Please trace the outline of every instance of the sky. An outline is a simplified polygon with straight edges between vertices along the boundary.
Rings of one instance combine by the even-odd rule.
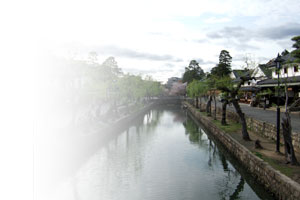
[[[12,26],[13,22],[17,22],[21,25],[15,31],[16,37],[21,32],[25,37],[33,39],[37,44],[40,51],[60,56],[86,59],[89,52],[93,51],[97,52],[100,63],[110,56],[114,57],[123,71],[135,74],[150,75],[155,79],[164,82],[170,77],[176,76],[181,77],[185,68],[193,58],[197,60],[206,73],[218,63],[219,52],[224,49],[228,50],[233,58],[232,66],[233,70],[245,66],[245,55],[257,63],[264,63],[273,58],[285,49],[292,50],[291,36],[300,35],[300,2],[296,0],[267,0],[263,1],[257,0],[212,0],[208,1],[194,0],[177,1],[171,0],[153,0],[149,1],[135,0],[120,1],[116,0],[87,0],[83,1],[65,0],[46,1],[20,2],[18,7],[11,3],[11,8],[16,12],[11,15],[8,25]]]

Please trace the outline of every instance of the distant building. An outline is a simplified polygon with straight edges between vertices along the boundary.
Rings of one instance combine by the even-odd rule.
[[[182,81],[182,79],[177,77],[170,77],[172,78],[168,78],[168,80],[166,84],[166,88],[171,89],[174,83],[181,83]]]
[[[241,102],[249,104],[252,100],[252,96],[253,98],[257,92],[258,93],[260,90],[259,86],[258,88],[257,86],[257,82],[270,78],[271,78],[271,75],[272,71],[267,68],[266,65],[259,65],[254,69],[250,69],[252,70],[247,69],[241,70],[233,70],[230,76],[236,84],[239,82],[241,77],[253,77],[253,79],[245,82],[241,87],[240,90],[243,94],[240,100]]]

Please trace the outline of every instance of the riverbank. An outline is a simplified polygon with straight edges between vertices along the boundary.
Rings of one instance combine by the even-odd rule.
[[[193,115],[198,120],[209,130],[215,135],[218,139],[247,169],[257,180],[265,186],[265,188],[273,193],[277,199],[300,199],[300,183],[294,181],[299,179],[295,176],[300,174],[299,167],[290,166],[284,164],[284,159],[279,160],[275,158],[284,158],[284,155],[275,155],[275,145],[273,141],[250,132],[251,142],[244,142],[241,136],[239,125],[236,123],[236,127],[231,130],[224,131],[218,123],[211,118],[207,117],[206,114],[202,113],[190,104],[186,102],[184,102],[188,109]],[[254,140],[259,139],[264,149],[258,150],[254,148]],[[292,180],[294,175],[294,180]]]

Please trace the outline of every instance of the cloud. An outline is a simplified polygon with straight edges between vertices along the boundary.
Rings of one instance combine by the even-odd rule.
[[[200,58],[199,59],[195,59],[199,64],[200,65],[214,64],[217,62],[210,61],[206,61]]]
[[[207,36],[208,37],[212,39],[219,38],[244,38],[247,32],[248,31],[244,28],[240,26],[235,26],[229,27],[227,26],[219,30],[212,32],[208,33]]]
[[[207,37],[211,39],[218,39],[222,38],[225,39],[229,39],[233,38],[237,40],[243,40],[248,39],[246,40],[257,39],[262,39],[279,40],[292,37],[300,34],[300,24],[296,23],[290,23],[283,25],[270,27],[259,29],[247,29],[243,27],[239,26],[235,26],[229,27],[227,26],[223,28],[207,34]]]
[[[155,61],[165,61],[182,62],[183,60],[179,58],[177,58],[171,55],[165,54],[166,55],[161,55],[149,53],[141,52],[130,49],[117,47],[118,46],[108,45],[106,46],[102,46],[94,48],[97,53],[102,54],[107,54],[118,57],[124,57],[128,58],[139,59]]]
[[[229,18],[225,18],[227,17],[223,18],[212,17],[205,19],[204,22],[205,23],[211,24],[222,23],[230,22],[232,20]]]
[[[179,70],[181,68],[176,65],[172,63],[167,63],[151,68],[134,68],[130,67],[128,68],[124,68],[124,71],[135,74],[149,74],[151,75],[159,73],[161,74],[165,73],[169,73],[173,71]],[[184,66],[182,69],[184,70]]]
[[[260,48],[257,46],[255,46],[250,43],[253,38],[253,32],[250,31],[243,27],[239,26],[234,26],[230,27],[225,27],[219,30],[212,32],[208,32],[207,37],[211,40],[218,40],[218,43],[221,45],[225,48],[234,48],[239,51],[248,50],[257,50]]]
[[[194,41],[192,42],[201,43],[206,43],[210,41],[206,39],[195,39],[191,41]]]
[[[252,45],[247,43],[247,41],[231,41],[229,42],[228,42],[231,46],[238,50],[242,50],[240,51],[247,50],[256,50],[260,49],[260,47]]]
[[[300,35],[300,24],[296,23],[291,23],[293,24],[287,24],[279,26],[271,27],[266,28],[259,31],[257,35],[257,37],[260,37],[274,40],[278,40],[286,38],[290,38],[293,36]]]

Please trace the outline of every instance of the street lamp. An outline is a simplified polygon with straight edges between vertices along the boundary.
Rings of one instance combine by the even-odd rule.
[[[276,148],[276,152],[280,152],[280,112],[279,103],[280,99],[279,94],[279,85],[280,87],[279,79],[279,75],[281,66],[281,62],[283,61],[281,57],[278,52],[278,55],[276,59],[274,61],[276,64],[276,68],[278,77],[277,81],[278,85],[277,90],[277,135]]]

